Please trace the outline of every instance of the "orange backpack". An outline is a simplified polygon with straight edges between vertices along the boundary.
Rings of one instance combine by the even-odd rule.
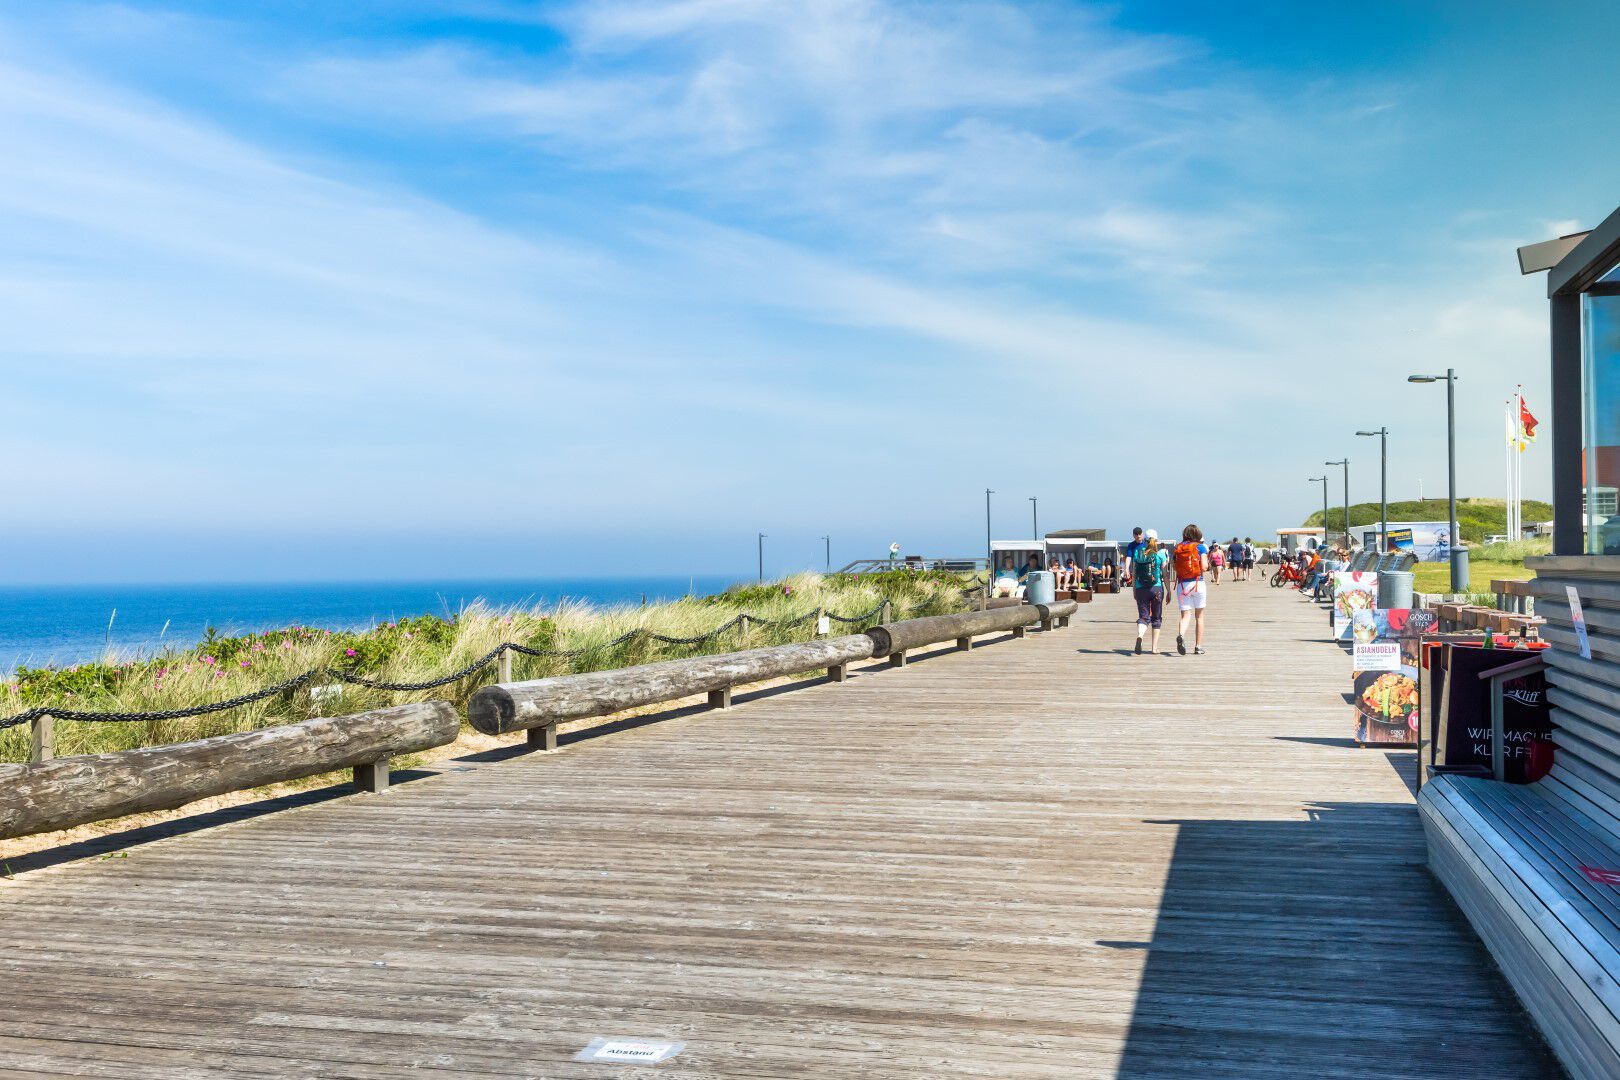
[[[1204,573],[1203,566],[1197,543],[1184,541],[1175,545],[1173,562],[1178,580],[1183,581],[1201,579]]]

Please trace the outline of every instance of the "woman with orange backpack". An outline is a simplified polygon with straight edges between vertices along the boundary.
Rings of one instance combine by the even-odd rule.
[[[1210,566],[1208,548],[1202,543],[1203,535],[1196,524],[1189,524],[1184,528],[1182,541],[1175,545],[1171,559],[1177,580],[1176,589],[1178,605],[1180,610],[1176,643],[1179,654],[1187,655],[1185,639],[1189,617],[1194,621],[1195,654],[1203,654],[1204,612],[1206,601],[1206,588],[1204,577]]]

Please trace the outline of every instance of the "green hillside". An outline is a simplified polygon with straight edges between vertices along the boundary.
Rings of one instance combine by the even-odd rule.
[[[1505,533],[1506,504],[1504,499],[1458,499],[1458,518],[1460,535],[1467,544],[1480,544],[1487,535]],[[1392,501],[1388,507],[1390,521],[1443,521],[1448,519],[1448,502],[1444,499]],[[1379,503],[1352,503],[1350,510],[1351,528],[1375,524],[1379,518]],[[1527,523],[1552,520],[1554,508],[1548,503],[1525,499],[1522,504],[1523,520]],[[1343,528],[1344,509],[1341,505],[1330,505],[1328,512],[1328,529],[1336,533]],[[1322,515],[1319,510],[1304,521],[1303,526],[1322,526]]]

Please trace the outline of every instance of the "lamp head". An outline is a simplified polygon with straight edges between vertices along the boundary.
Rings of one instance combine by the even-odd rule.
[[[1355,435],[1362,436],[1375,436],[1382,433],[1375,431],[1357,431]]]
[[[1408,383],[1433,383],[1439,381],[1441,377],[1429,375],[1409,375],[1407,379]]]

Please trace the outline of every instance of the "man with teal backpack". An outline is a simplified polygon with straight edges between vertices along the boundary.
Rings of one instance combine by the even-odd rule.
[[[1135,654],[1142,655],[1144,638],[1151,629],[1152,635],[1149,651],[1157,654],[1163,615],[1165,569],[1168,561],[1168,553],[1160,546],[1157,530],[1147,529],[1144,540],[1132,545],[1130,569],[1138,612]]]

